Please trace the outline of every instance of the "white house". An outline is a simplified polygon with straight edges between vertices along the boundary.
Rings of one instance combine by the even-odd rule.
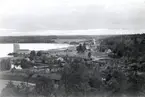
[[[108,49],[104,51],[107,53],[108,54],[112,52],[111,49]]]

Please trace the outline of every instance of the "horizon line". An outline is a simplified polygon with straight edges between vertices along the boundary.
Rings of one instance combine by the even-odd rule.
[[[25,37],[29,36],[27,37],[32,36],[94,36],[92,35],[99,36],[106,36],[110,35],[108,36],[117,35],[136,35],[141,34],[139,35],[145,34],[145,33],[125,33],[127,34],[124,33],[122,34],[88,34],[90,35],[84,34],[79,34],[67,35],[68,34],[64,35],[6,35],[0,36],[1,37],[23,37],[27,36]]]

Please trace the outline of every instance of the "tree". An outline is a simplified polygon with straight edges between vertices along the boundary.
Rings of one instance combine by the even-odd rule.
[[[36,85],[36,89],[37,93],[45,96],[51,96],[49,95],[53,94],[54,89],[53,85],[54,87],[54,85],[51,79],[47,78],[48,77],[38,76],[37,79]]]
[[[92,55],[90,51],[88,54],[88,58],[91,58],[91,54]]]
[[[36,56],[36,53],[33,49],[30,53],[30,56]]]
[[[39,50],[37,53],[37,56],[41,56],[42,54],[41,50],[40,52]]]
[[[30,60],[33,60],[36,55],[36,52],[34,50],[30,52]]]
[[[87,51],[86,50],[86,43],[83,43],[83,52]]]
[[[73,62],[68,65],[70,66],[65,66],[62,74],[62,83],[64,84],[65,90],[65,91],[67,95],[71,94],[75,95],[73,94],[79,94],[79,93],[83,94],[87,93],[85,92],[89,90],[86,89],[89,89],[89,83],[88,85],[89,79],[89,78],[86,66],[77,62]]]
[[[139,70],[140,72],[139,64],[134,63],[134,64],[129,65],[129,67],[127,71],[128,75],[127,74],[128,80],[129,84],[130,82],[130,87],[128,87],[128,90],[131,94],[136,95],[138,95],[141,91],[142,93],[142,89],[143,91],[145,87],[145,79],[143,74],[143,76],[138,74]]]
[[[25,60],[27,59],[22,59],[20,63],[21,66],[24,70],[24,68],[28,68],[33,67],[33,63],[30,63],[32,62]]]
[[[11,81],[10,80],[6,86],[6,88],[11,88],[15,87],[14,83]]]
[[[11,68],[11,64],[10,59],[2,59],[0,63],[0,69],[1,71],[8,70]]]
[[[80,53],[82,48],[82,45],[80,43],[79,46],[76,47],[77,52]]]
[[[78,53],[82,53],[86,51],[86,44],[84,42],[83,46],[81,43],[78,47],[77,45],[77,49],[76,47]]]

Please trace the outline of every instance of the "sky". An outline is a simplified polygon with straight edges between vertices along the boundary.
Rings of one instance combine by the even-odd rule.
[[[31,35],[90,35],[119,34],[123,34],[144,33],[145,31],[145,0],[0,0],[0,36],[4,36]]]

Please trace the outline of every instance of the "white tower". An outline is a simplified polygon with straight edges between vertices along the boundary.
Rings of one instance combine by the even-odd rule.
[[[93,39],[93,44],[96,49],[96,41],[97,40]]]
[[[20,50],[20,47],[18,43],[14,43],[13,46],[13,52],[15,53]]]
[[[96,45],[96,41],[97,40],[93,39],[93,44]]]

